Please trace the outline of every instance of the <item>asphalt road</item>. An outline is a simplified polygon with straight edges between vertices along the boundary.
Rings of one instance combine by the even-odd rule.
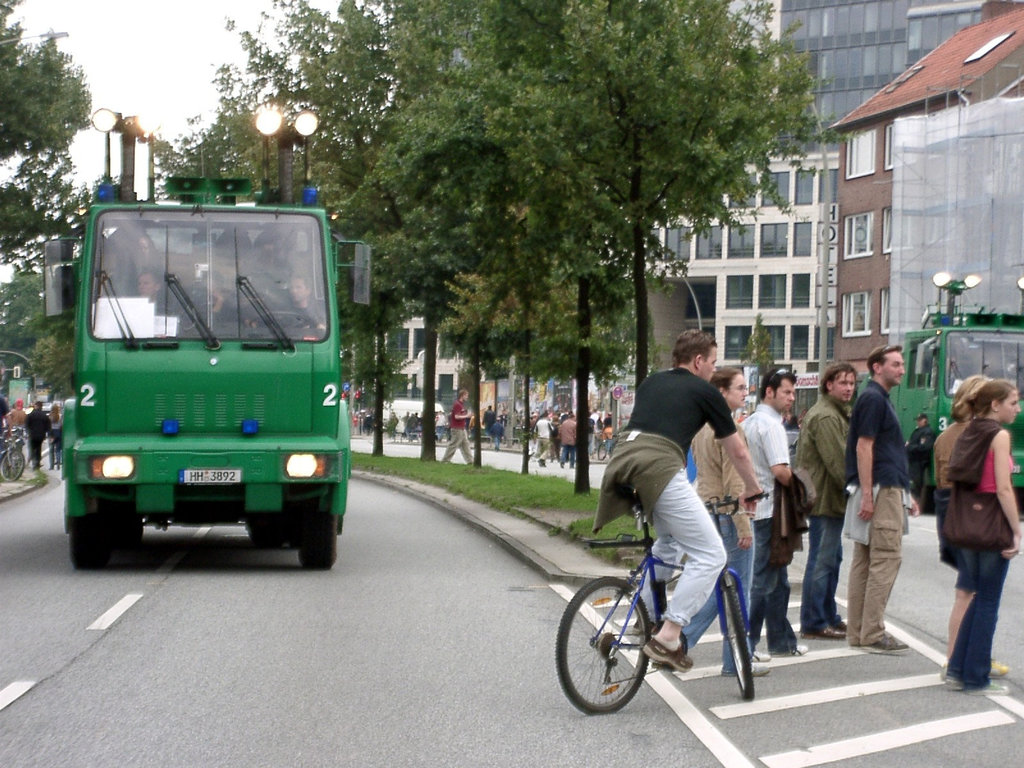
[[[904,544],[905,562],[890,602],[889,629],[913,646],[904,657],[884,657],[848,651],[842,643],[814,640],[806,657],[772,660],[770,677],[758,679],[756,701],[740,702],[735,683],[718,676],[719,648],[713,637],[694,649],[695,669],[683,677],[657,672],[622,713],[588,718],[569,706],[554,677],[553,646],[557,622],[572,588],[549,581],[495,541],[440,505],[356,479],[337,565],[328,573],[302,571],[292,550],[254,550],[240,528],[147,531],[142,550],[116,554],[108,570],[76,573],[68,563],[58,485],[0,504],[0,766],[366,765],[371,766],[667,765],[788,766],[831,764],[912,768],[959,763],[1002,767],[1024,751],[1024,628],[1020,619],[1024,582],[1020,561],[1013,564],[1006,587],[994,654],[1011,665],[1011,697],[970,697],[944,689],[938,681],[954,573],[937,562],[932,519],[916,519]],[[800,568],[796,565],[790,616],[797,621]]]

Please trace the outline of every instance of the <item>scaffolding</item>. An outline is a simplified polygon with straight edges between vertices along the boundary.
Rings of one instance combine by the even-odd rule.
[[[946,270],[958,280],[973,272],[983,277],[982,283],[961,297],[965,303],[982,311],[1016,312],[1022,298],[1016,280],[1024,274],[1024,99],[997,99],[948,109],[931,115],[897,119],[893,131],[892,249],[890,271],[890,338],[895,342],[910,330],[921,327],[926,313],[940,301],[932,281],[933,274]]]

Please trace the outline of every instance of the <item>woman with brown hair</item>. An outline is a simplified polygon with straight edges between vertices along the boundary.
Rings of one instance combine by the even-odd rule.
[[[975,694],[1007,694],[1008,687],[991,681],[991,651],[1003,586],[1010,559],[1019,553],[1021,530],[1015,492],[1011,483],[1012,464],[1010,434],[1000,426],[1013,423],[1021,410],[1016,385],[1002,378],[984,383],[966,399],[975,418],[954,445],[949,467],[949,476],[956,479],[955,469],[971,464],[973,456],[979,455],[981,474],[975,490],[977,494],[994,494],[999,501],[997,513],[1005,516],[1012,534],[1012,544],[1002,549],[976,549],[959,546],[955,551],[964,589],[975,592],[961,622],[947,672],[946,684],[952,688]],[[972,511],[957,508],[961,503],[958,485],[954,490],[946,523],[947,536],[951,516]]]

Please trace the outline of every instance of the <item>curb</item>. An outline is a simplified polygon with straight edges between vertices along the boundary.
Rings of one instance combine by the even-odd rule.
[[[504,546],[508,551],[552,581],[580,585],[602,575],[622,575],[624,569],[607,563],[580,546],[568,543],[562,534],[554,535],[558,528],[531,518],[524,519],[488,507],[446,490],[403,478],[353,469],[352,477],[375,483],[415,497],[466,522],[489,535]]]
[[[33,492],[48,487],[50,480],[47,475],[45,483],[39,484],[19,480],[13,481],[6,481],[0,485],[0,505],[4,502],[20,498]],[[15,489],[11,486],[21,486]]]

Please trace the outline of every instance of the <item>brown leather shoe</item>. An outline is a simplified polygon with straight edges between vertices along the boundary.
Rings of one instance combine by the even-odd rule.
[[[687,672],[693,665],[693,661],[687,656],[685,646],[682,642],[676,650],[669,650],[655,638],[651,638],[644,646],[642,650],[644,654],[654,661],[680,672]]]
[[[801,637],[806,639],[810,638],[836,640],[846,640],[846,632],[833,627],[826,627],[818,631],[813,631],[801,632]]]

